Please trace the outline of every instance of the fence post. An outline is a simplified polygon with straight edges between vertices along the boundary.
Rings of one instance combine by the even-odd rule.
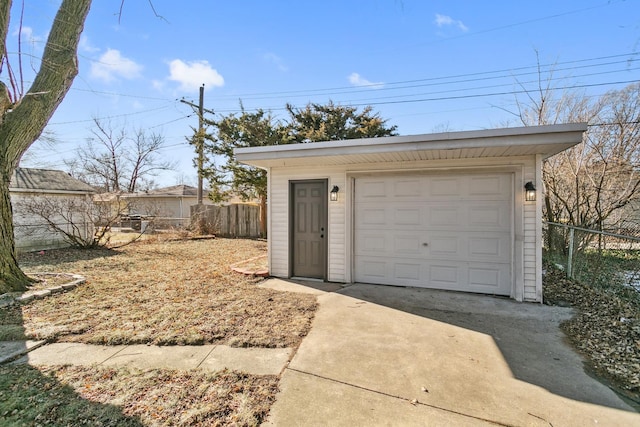
[[[573,278],[573,272],[572,263],[573,259],[574,241],[574,228],[570,228],[569,231],[569,245],[568,252],[567,271],[567,275],[569,278]]]

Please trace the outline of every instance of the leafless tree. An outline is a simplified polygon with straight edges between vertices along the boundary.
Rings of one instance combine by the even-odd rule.
[[[40,194],[35,194],[21,198],[13,204],[19,214],[14,217],[16,233],[23,238],[27,238],[47,236],[55,236],[70,246],[82,248],[91,248],[109,246],[113,228],[122,225],[122,216],[130,211],[131,207],[128,202],[117,197],[113,200],[95,201],[92,196],[80,197],[68,197],[56,195]],[[141,228],[138,234],[133,236],[124,244],[128,244],[140,238],[146,231]]]
[[[575,92],[560,92],[554,89],[550,75],[547,80],[540,78],[537,90],[527,92],[526,99],[518,101],[518,120],[526,126],[578,122],[586,122],[590,125],[582,143],[546,160],[543,165],[544,199],[544,213],[546,220],[599,230],[617,227],[619,222],[631,212],[630,206],[640,200],[640,83],[632,84],[620,90],[613,90],[600,97],[589,97],[584,94]]]
[[[4,73],[6,80],[0,82],[0,174],[1,178],[0,183],[0,292],[24,290],[30,280],[20,269],[16,257],[13,222],[9,186],[12,173],[24,153],[40,135],[51,117],[65,96],[78,72],[77,49],[91,0],[62,0],[51,27],[42,57],[41,65],[30,87],[24,92],[19,66],[16,73],[9,63],[6,49],[12,1],[0,1],[0,72]]]
[[[110,226],[119,216],[114,215],[103,205],[98,205],[93,203],[91,196],[76,198],[47,195],[33,195],[21,199],[14,203],[16,210],[20,214],[15,217],[16,234],[26,238],[39,237],[46,235],[54,236],[60,238],[70,246],[88,248],[96,247],[108,243],[108,233]]]
[[[132,192],[149,189],[153,184],[152,178],[161,171],[173,170],[176,166],[172,162],[161,159],[160,152],[164,145],[164,137],[156,133],[148,133],[143,129],[128,131],[125,126],[118,127],[109,122],[104,122],[94,117],[94,126],[91,131],[92,136],[87,139],[87,144],[78,148],[74,158],[65,160],[67,166],[75,177],[88,183],[103,192]]]

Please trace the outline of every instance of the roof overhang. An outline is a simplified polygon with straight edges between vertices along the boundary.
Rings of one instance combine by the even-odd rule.
[[[587,123],[567,124],[454,132],[401,136],[358,139],[243,148],[233,150],[237,160],[246,164],[263,168],[290,166],[327,165],[341,165],[403,161],[486,158],[493,157],[513,157],[537,155],[547,158],[580,143],[587,128]]]

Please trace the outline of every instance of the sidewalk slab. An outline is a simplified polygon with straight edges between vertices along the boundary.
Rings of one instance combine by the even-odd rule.
[[[246,372],[258,375],[279,375],[286,365],[292,352],[292,348],[236,348],[220,345],[215,347],[202,363],[199,368],[206,370],[215,371],[224,369],[224,368]]]
[[[102,363],[127,347],[123,345],[117,346],[105,346],[75,343],[52,343],[35,349],[16,361],[16,363],[27,363],[33,365],[89,365]]]
[[[34,349],[46,344],[46,341],[0,341],[0,364],[10,361],[20,356],[25,354]]]
[[[121,351],[105,360],[103,364],[107,366],[120,366],[124,365],[140,369],[149,369],[160,368],[184,370],[196,369],[199,365],[215,347],[214,345],[194,346],[156,346],[155,345],[129,345]]]
[[[76,343],[56,343],[42,346],[17,359],[14,363],[27,363],[33,365],[86,365],[127,366],[139,369],[153,369],[158,368],[184,370],[200,369],[210,371],[217,371],[225,369],[240,371],[258,375],[279,375],[287,364],[292,353],[292,348],[235,348],[223,345],[183,346],[126,345],[114,346],[105,346]]]

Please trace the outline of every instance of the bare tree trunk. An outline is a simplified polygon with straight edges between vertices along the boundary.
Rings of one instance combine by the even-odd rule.
[[[261,195],[260,198],[260,231],[261,237],[266,238],[267,236],[267,208],[266,204],[267,200],[266,195]]]
[[[7,292],[23,290],[27,284],[31,281],[20,269],[17,263],[14,239],[14,231],[8,180],[3,179],[0,185],[0,213],[1,217],[0,224],[0,294]]]
[[[68,91],[78,71],[76,55],[81,33],[92,0],[63,0],[51,28],[41,61],[41,67],[27,93],[18,101],[16,92],[12,104],[0,103],[0,115],[3,119],[0,126],[0,213],[2,240],[0,244],[0,292],[23,290],[29,281],[19,268],[16,257],[13,230],[13,218],[8,189],[11,175],[23,154],[41,134],[49,120]],[[11,1],[2,1],[0,8],[0,46],[0,60],[6,61],[6,41]],[[8,98],[6,86],[0,85],[2,99]]]

